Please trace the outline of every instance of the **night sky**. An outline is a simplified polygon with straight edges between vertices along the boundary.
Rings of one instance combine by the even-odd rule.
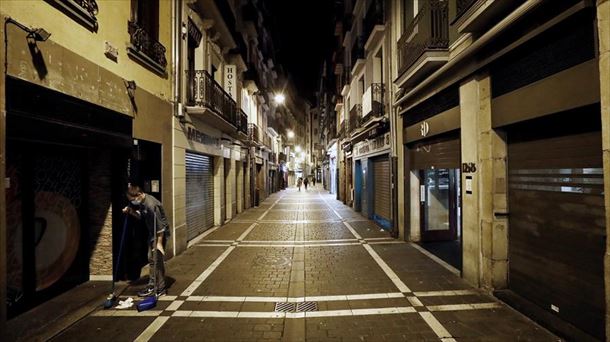
[[[307,0],[303,1],[285,0],[263,0],[266,6],[272,14],[272,32],[276,53],[276,57],[279,62],[291,76],[297,89],[302,97],[313,101],[324,56],[329,54],[334,40],[333,0]]]

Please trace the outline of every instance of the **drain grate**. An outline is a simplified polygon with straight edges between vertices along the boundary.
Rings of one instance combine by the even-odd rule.
[[[297,309],[296,307],[297,312],[305,312],[318,311],[318,306],[317,302],[313,302],[309,301],[311,302],[299,302],[297,305]]]
[[[281,302],[276,302],[275,305],[275,312],[307,312],[318,311],[318,306],[317,302],[301,302],[297,303]]]
[[[296,309],[296,305],[295,303],[279,302],[275,304],[275,312],[294,312]]]

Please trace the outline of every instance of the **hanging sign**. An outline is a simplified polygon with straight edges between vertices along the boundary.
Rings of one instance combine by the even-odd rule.
[[[226,91],[231,97],[233,100],[237,101],[237,91],[236,70],[236,66],[234,65],[225,65],[224,70],[224,74],[225,78],[224,87]]]

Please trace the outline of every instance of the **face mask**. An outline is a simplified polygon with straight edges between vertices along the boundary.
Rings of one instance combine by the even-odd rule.
[[[141,203],[141,201],[139,200],[131,200],[131,204],[136,205],[140,205]]]

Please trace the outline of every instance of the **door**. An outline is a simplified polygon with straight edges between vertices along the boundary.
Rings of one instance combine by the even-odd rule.
[[[460,193],[459,184],[460,173],[458,169],[426,169],[420,171],[420,208],[421,238],[423,242],[434,241],[455,241],[458,237],[458,231],[459,217],[458,213]]]
[[[374,159],[372,163],[373,169],[373,219],[383,227],[388,229],[391,228],[391,201],[390,178],[390,164],[388,156],[387,155]]]
[[[211,157],[187,152],[185,156],[186,180],[186,210],[187,232],[187,239],[191,240],[206,230],[212,227],[214,223],[214,202],[213,161]]]
[[[600,340],[604,340],[604,318],[606,311],[604,303],[604,255],[606,239],[603,181],[602,148],[599,109],[590,113],[579,113],[560,121],[550,118],[529,122],[527,126],[516,126],[508,132],[509,237],[509,289],[545,310]]]
[[[360,160],[355,161],[354,182],[354,211],[362,211],[362,205],[361,201],[362,195],[362,181],[363,177],[362,172],[362,165]]]

